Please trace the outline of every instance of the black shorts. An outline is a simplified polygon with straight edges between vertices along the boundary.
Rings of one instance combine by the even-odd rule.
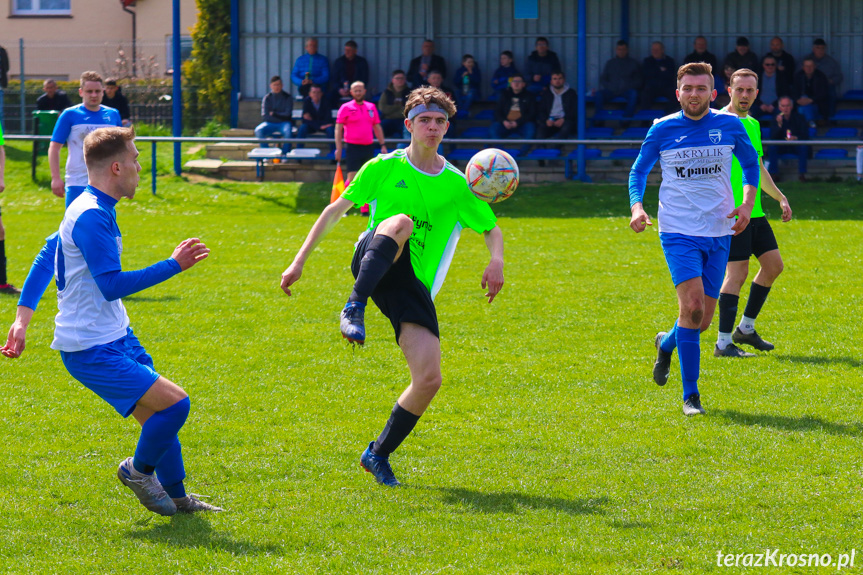
[[[778,245],[772,229],[766,217],[762,216],[751,219],[744,231],[737,235],[732,237],[729,258],[729,262],[742,261],[747,261],[753,254],[757,258],[769,251],[778,249]]]
[[[406,322],[420,325],[428,329],[439,339],[440,335],[435,307],[429,290],[416,276],[410,261],[410,251],[406,248],[378,284],[371,296],[375,304],[390,321],[394,329],[397,344],[401,333],[401,323]],[[374,229],[361,239],[356,248],[351,265],[351,270],[355,278],[358,276],[361,261],[374,235]]]
[[[350,144],[345,143],[345,160],[347,172],[357,172],[364,164],[375,156],[373,144],[366,145]]]

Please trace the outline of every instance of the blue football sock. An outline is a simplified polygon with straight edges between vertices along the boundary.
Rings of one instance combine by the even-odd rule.
[[[700,330],[688,328],[677,327],[677,341],[683,387],[683,397],[684,401],[691,395],[698,392],[697,382],[699,377],[700,359]]]
[[[182,457],[181,445],[178,439],[177,437],[164,455],[156,468],[156,473],[159,480],[163,487],[170,497],[175,498],[184,498],[186,494],[183,482],[186,476]]]
[[[190,399],[186,397],[170,407],[155,413],[144,423],[136,449],[133,462],[136,469],[141,470],[140,466],[148,466],[152,469],[159,467],[160,461],[177,440],[177,435],[188,417],[190,406]]]
[[[672,329],[665,334],[660,341],[660,349],[667,353],[672,353],[677,345],[677,333],[678,327],[676,320]]]

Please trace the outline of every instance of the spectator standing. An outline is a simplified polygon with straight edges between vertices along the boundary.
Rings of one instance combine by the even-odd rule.
[[[127,127],[131,125],[131,114],[128,100],[122,92],[122,90],[115,79],[110,78],[105,81],[105,88],[102,100],[102,105],[116,109],[120,115],[123,127]]]
[[[273,137],[277,133],[286,138],[290,138],[292,134],[292,118],[293,100],[283,89],[282,79],[278,76],[273,76],[270,81],[270,91],[262,100],[262,121],[255,129],[255,137],[261,139]],[[290,143],[285,143],[282,149],[284,153],[291,149]],[[269,147],[268,142],[262,142],[262,147]]]
[[[462,66],[456,71],[454,79],[456,91],[456,101],[459,109],[467,113],[473,102],[478,101],[481,97],[481,74],[473,56],[469,54],[465,54],[462,58]]]
[[[405,132],[404,119],[404,106],[411,89],[407,85],[407,77],[403,70],[393,70],[391,81],[380,97],[378,104],[381,120],[381,125],[385,136],[401,137]]]
[[[757,118],[765,117],[772,118],[778,113],[778,98],[790,95],[790,83],[785,73],[778,70],[778,61],[770,52],[762,60],[762,73],[758,79],[758,96],[755,103],[751,110],[751,115]]]
[[[56,82],[52,79],[46,79],[43,83],[43,94],[38,97],[36,103],[37,110],[42,111],[56,111],[61,112],[66,109],[72,107],[72,104],[65,92],[58,89]]]
[[[298,127],[296,137],[304,139],[317,132],[321,132],[330,138],[334,138],[335,134],[335,123],[332,116],[332,108],[323,96],[323,91],[321,87],[313,84],[310,89],[309,94],[303,101],[303,107],[302,122]]]
[[[329,83],[329,64],[326,57],[318,53],[318,42],[316,38],[310,36],[305,43],[305,53],[298,57],[296,60],[291,73],[291,77],[293,84],[297,87],[299,96],[303,97],[307,96],[312,84],[318,84],[326,93]]]
[[[735,50],[729,53],[724,60],[724,65],[730,65],[735,71],[742,68],[746,68],[760,75],[759,61],[755,53],[750,51],[749,40],[745,37],[741,36],[736,39],[736,46]]]
[[[340,107],[337,115],[335,131],[335,160],[340,163],[343,153],[343,149],[346,145],[345,155],[347,175],[345,184],[347,188],[363,165],[374,157],[373,143],[375,136],[380,144],[381,153],[387,153],[384,134],[380,124],[380,119],[377,109],[374,104],[365,101],[366,89],[362,82],[355,82],[351,87],[352,101],[344,104]],[[369,212],[368,204],[361,207],[361,214],[368,216]]]
[[[557,55],[554,51],[549,50],[549,43],[546,37],[538,37],[535,44],[535,49],[529,56],[527,60],[526,69],[527,90],[531,92],[538,93],[549,86],[552,73],[563,69]]]
[[[512,77],[510,88],[504,91],[495,110],[495,121],[490,127],[491,138],[498,140],[508,137],[515,137],[523,139],[534,139],[536,131],[536,126],[534,122],[536,113],[536,99],[533,93],[528,92],[525,87],[525,80],[519,73]]]
[[[498,101],[502,93],[510,87],[510,82],[512,77],[519,73],[514,64],[513,52],[506,50],[500,54],[499,61],[500,65],[495,71],[492,78],[492,94],[489,99],[492,101]]]
[[[701,62],[710,64],[715,73],[719,69],[716,56],[711,53],[707,50],[707,39],[703,36],[696,36],[693,46],[694,50],[684,58],[683,64]]]
[[[627,42],[619,39],[615,48],[615,57],[607,61],[600,77],[600,83],[601,89],[596,92],[595,108],[597,112],[602,110],[606,101],[620,96],[626,99],[625,117],[630,117],[634,114],[638,98],[638,93],[642,85],[642,71],[637,61],[629,56]]]
[[[809,139],[809,126],[806,118],[795,109],[794,103],[790,97],[785,96],[779,99],[778,106],[780,113],[772,119],[770,136],[771,140],[804,141]],[[794,146],[778,146],[774,145],[769,148],[769,159],[768,171],[775,181],[779,170],[779,158],[782,153],[796,153],[798,157],[798,169],[800,181],[805,181],[809,151],[809,146],[804,145]]]
[[[331,102],[334,107],[351,99],[350,87],[354,82],[359,81],[368,84],[369,80],[369,66],[367,60],[358,54],[358,46],[355,41],[350,40],[345,43],[343,55],[336,59],[334,63],[332,76],[335,88],[331,96]]]
[[[793,78],[796,71],[796,62],[794,57],[784,50],[784,41],[778,36],[771,39],[769,55],[773,56],[777,62],[777,71],[782,72],[789,81]]]
[[[549,89],[542,92],[537,113],[537,137],[541,139],[553,138],[564,139],[569,138],[575,135],[577,124],[577,113],[578,107],[576,91],[569,86],[562,71],[552,73]]]
[[[827,78],[829,86],[828,95],[827,115],[824,119],[826,120],[833,116],[835,112],[836,101],[838,100],[840,87],[843,80],[843,75],[840,65],[834,58],[827,54],[827,47],[826,43],[823,39],[819,38],[813,42],[813,52],[806,58],[813,58],[817,69],[823,73]]]
[[[407,78],[412,88],[417,88],[424,85],[428,85],[427,79],[430,72],[436,70],[440,72],[442,76],[446,76],[446,64],[443,58],[434,53],[435,48],[435,44],[431,39],[427,39],[422,43],[421,55],[411,60],[407,74]]]
[[[827,76],[817,68],[814,59],[808,57],[803,60],[801,69],[796,72],[792,89],[792,96],[799,112],[810,121],[816,120],[816,111],[824,119],[829,118],[829,82]]]
[[[675,87],[677,83],[677,67],[674,60],[669,56],[665,54],[664,43],[657,41],[651,44],[651,55],[643,60],[642,67],[642,72],[644,79],[644,85],[642,91],[642,106],[648,110],[658,98],[662,97],[668,100],[665,104],[666,108],[677,108],[677,100],[675,92]]]

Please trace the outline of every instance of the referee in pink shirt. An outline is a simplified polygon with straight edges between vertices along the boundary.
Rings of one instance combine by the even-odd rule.
[[[377,109],[375,105],[364,101],[366,90],[364,82],[358,81],[350,85],[350,92],[353,100],[342,105],[338,110],[335,129],[335,158],[337,162],[341,162],[343,145],[347,143],[345,158],[347,175],[345,183],[347,188],[362,165],[374,157],[373,146],[375,136],[381,146],[381,153],[387,153],[385,139]],[[367,204],[360,209],[363,215],[369,215],[369,208]]]

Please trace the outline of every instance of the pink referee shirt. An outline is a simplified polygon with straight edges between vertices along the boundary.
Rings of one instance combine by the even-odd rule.
[[[344,142],[349,144],[362,145],[369,145],[374,143],[374,125],[379,124],[380,120],[376,106],[370,102],[364,101],[359,105],[354,99],[341,106],[338,112],[336,122],[344,125]]]

